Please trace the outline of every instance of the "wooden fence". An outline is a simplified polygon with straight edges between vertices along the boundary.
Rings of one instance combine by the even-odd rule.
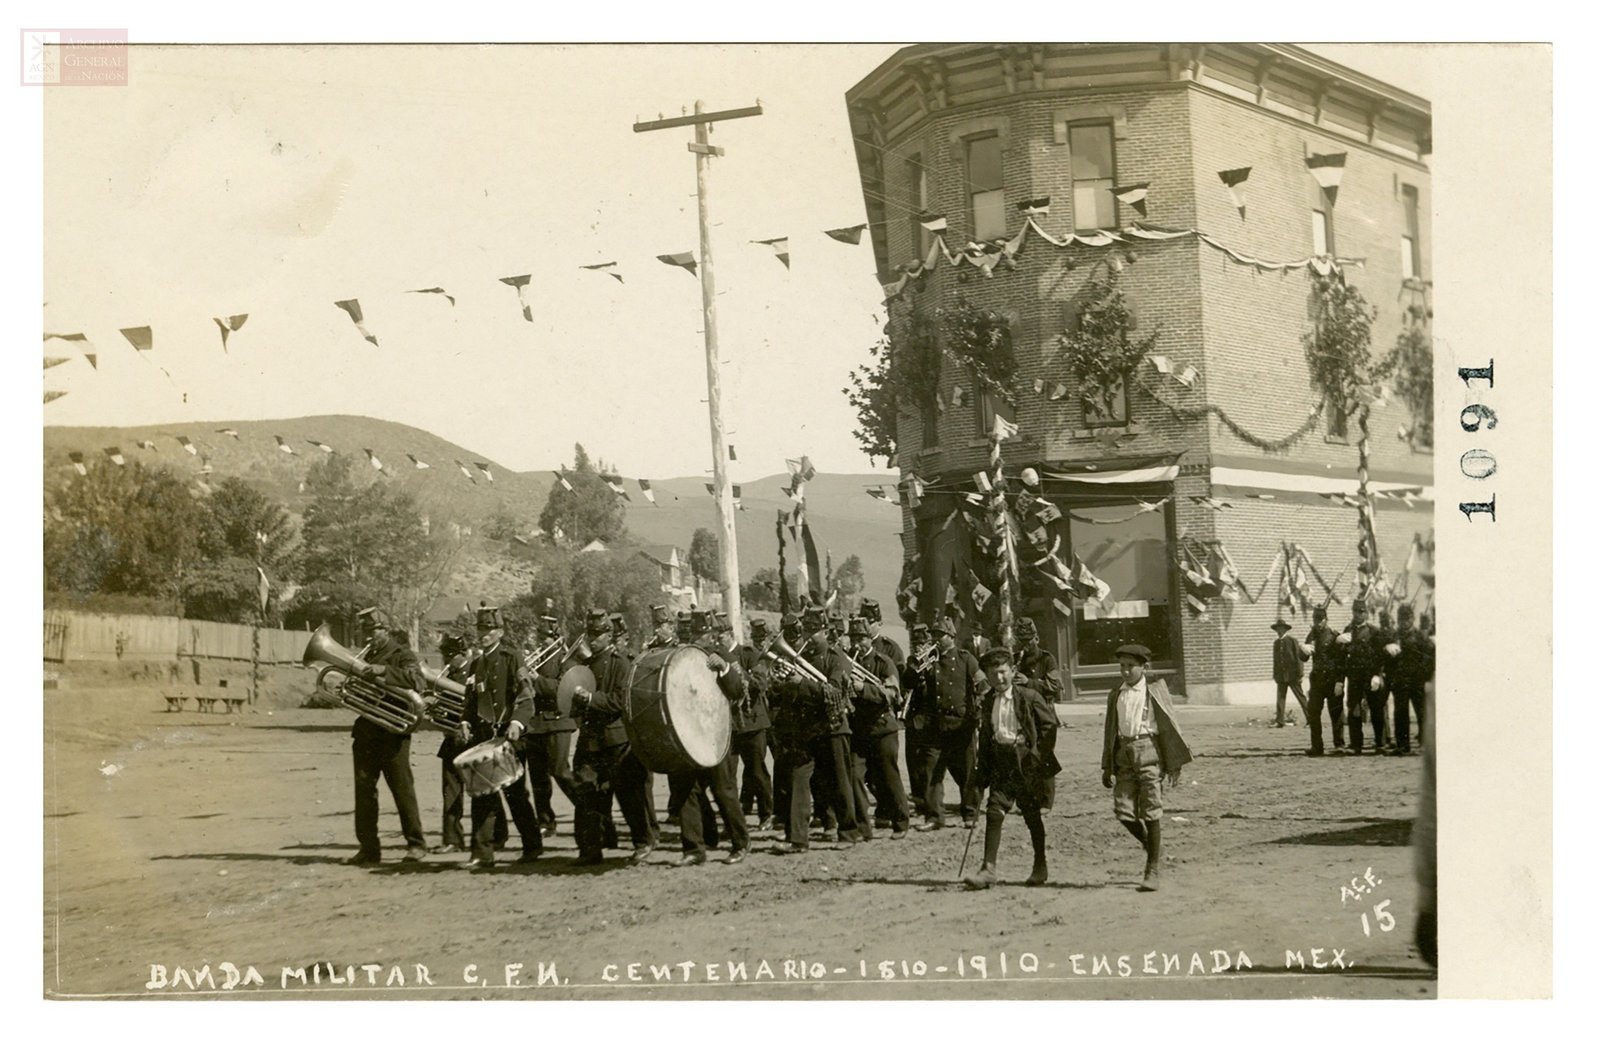
[[[252,630],[250,626],[155,616],[102,614],[60,610],[44,611],[44,661],[57,663],[84,662],[160,662],[192,657],[249,661],[252,657]],[[310,632],[260,628],[259,658],[262,663],[300,663]]]

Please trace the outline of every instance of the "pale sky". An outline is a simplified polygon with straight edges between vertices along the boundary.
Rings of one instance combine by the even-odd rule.
[[[728,155],[713,162],[711,195],[726,429],[739,453],[734,479],[781,472],[784,458],[806,453],[826,471],[866,471],[842,388],[879,334],[882,311],[869,241],[843,246],[821,232],[865,221],[843,93],[896,49],[891,45],[259,48],[255,47],[135,49],[129,88],[51,89],[45,96],[45,330],[87,333],[100,352],[96,372],[66,343],[46,343],[46,352],[75,358],[46,374],[46,386],[70,391],[45,410],[50,424],[129,425],[355,412],[419,426],[515,469],[550,468],[568,459],[575,439],[626,474],[654,478],[701,473],[710,466],[699,282],[655,256],[698,249],[690,128],[635,135],[631,124],[704,101],[709,111],[763,103],[765,116],[722,123],[712,136]],[[1427,96],[1428,64],[1413,48],[1317,47],[1330,57]],[[356,296],[382,348],[374,349],[332,302]],[[532,273],[530,325],[501,277]],[[152,325],[156,350],[138,356],[117,329]],[[249,313],[224,355],[212,317]],[[750,240],[789,235],[792,270]],[[578,266],[615,260],[626,284]],[[457,305],[406,291],[442,285]]]

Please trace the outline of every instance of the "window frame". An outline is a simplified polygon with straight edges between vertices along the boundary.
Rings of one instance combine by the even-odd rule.
[[[1121,204],[1111,192],[1117,182],[1117,169],[1116,126],[1113,118],[1094,118],[1068,122],[1065,129],[1068,152],[1068,166],[1067,170],[1071,202],[1073,234],[1107,230],[1120,230],[1122,226],[1120,213]],[[1110,226],[1084,227],[1080,222],[1080,215],[1077,203],[1077,191],[1080,181],[1072,171],[1073,135],[1076,130],[1101,129],[1105,131],[1110,159],[1110,178],[1095,178],[1085,183],[1105,183],[1110,200]]]
[[[1006,139],[997,129],[968,135],[962,139],[964,144],[966,209],[973,240],[979,242],[1006,237],[1009,230],[1006,222],[1004,159]],[[998,147],[997,162],[999,173],[998,186],[978,191],[972,176],[973,148],[991,141]],[[998,233],[990,235],[979,233],[977,198],[981,194],[986,196],[999,193],[1000,201],[999,211],[1000,225]]]
[[[1423,278],[1421,246],[1420,209],[1420,192],[1415,185],[1401,184],[1401,196],[1403,228],[1401,236],[1401,271],[1403,280],[1419,280]]]
[[[975,372],[972,378],[974,398],[976,402],[977,432],[978,437],[987,437],[992,433],[994,416],[998,414],[1014,424],[1017,420],[1015,405],[1008,403],[990,387],[986,386]]]
[[[1333,444],[1347,445],[1351,444],[1349,429],[1349,421],[1351,416],[1330,401],[1330,405],[1326,412],[1325,442]]]

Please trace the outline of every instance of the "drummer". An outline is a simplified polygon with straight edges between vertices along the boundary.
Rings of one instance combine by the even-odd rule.
[[[749,842],[748,830],[738,800],[736,768],[738,760],[729,747],[717,765],[669,775],[669,783],[690,786],[690,794],[684,797],[680,811],[683,854],[676,866],[700,865],[706,861],[706,830],[710,823],[709,801],[714,799],[729,833],[731,845],[725,864],[737,864],[747,857]],[[719,688],[735,708],[744,701],[745,694],[744,675],[727,644],[726,632],[717,619],[698,611],[690,620],[697,636],[695,644],[706,651]]]
[[[666,605],[657,604],[651,606],[652,635],[645,645],[645,651],[671,646],[678,643],[676,628],[671,612]]]
[[[504,629],[498,608],[484,607],[478,610],[476,625],[482,654],[473,662],[463,718],[458,731],[463,740],[474,746],[500,736],[518,744],[533,717],[534,701],[531,685],[523,680],[520,656],[503,642]],[[542,854],[542,833],[524,781],[515,781],[505,788],[504,794],[522,843],[520,862],[531,863]],[[472,797],[471,867],[480,871],[494,869],[494,815],[500,792]]]
[[[441,833],[442,843],[432,849],[433,853],[464,852],[467,848],[463,832],[463,817],[466,799],[462,776],[453,763],[455,757],[468,748],[469,742],[461,738],[459,731],[453,729],[445,732],[437,754],[441,763],[441,788],[443,805]],[[441,637],[439,648],[445,664],[445,678],[464,685],[471,681],[471,665],[479,651],[458,633],[448,632]],[[497,849],[504,846],[507,836],[507,826],[503,804],[497,797],[494,844]],[[470,631],[473,613],[466,608],[466,622]]]
[[[615,648],[604,610],[591,610],[587,615],[585,637],[592,647],[586,663],[596,678],[594,690],[580,689],[575,695],[575,706],[580,712],[580,726],[573,768],[576,815],[575,834],[579,850],[578,866],[598,865],[604,860],[605,832],[613,794],[621,809],[633,844],[633,864],[643,864],[655,849],[656,837],[648,815],[646,800],[650,774],[629,750],[629,736],[622,720],[632,662]]]

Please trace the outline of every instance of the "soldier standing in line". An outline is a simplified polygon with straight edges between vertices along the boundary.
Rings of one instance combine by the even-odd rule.
[[[903,727],[895,712],[901,696],[899,667],[891,657],[877,648],[870,632],[869,621],[863,616],[851,620],[851,651],[857,663],[878,679],[878,684],[864,682],[852,719],[852,754],[864,776],[875,776],[879,810],[893,831],[891,839],[903,839],[910,827],[910,811],[899,768],[899,734]],[[856,807],[861,813],[864,797],[858,796]]]
[[[498,608],[485,607],[478,610],[477,623],[481,653],[474,661],[463,717],[458,730],[462,739],[472,746],[503,735],[514,744],[520,742],[534,713],[531,683],[524,680],[520,655],[503,642],[504,629]],[[477,870],[494,868],[494,822],[501,795],[500,791],[471,798],[471,864]],[[504,796],[522,843],[520,862],[532,862],[542,854],[542,833],[524,781],[515,782],[505,788]]]
[[[976,658],[956,644],[956,624],[949,616],[939,621],[938,658],[924,692],[931,716],[923,749],[924,767],[928,782],[924,795],[926,820],[917,827],[922,831],[940,829],[945,826],[944,797],[942,768],[948,770],[958,785],[963,823],[968,828],[975,827],[978,810],[978,795],[972,782],[982,678]],[[932,696],[925,695],[931,686]]]
[[[1342,647],[1337,641],[1335,632],[1328,626],[1326,606],[1317,605],[1312,610],[1312,626],[1303,648],[1312,661],[1307,721],[1311,737],[1311,747],[1307,752],[1309,756],[1319,757],[1324,755],[1322,728],[1323,705],[1327,705],[1335,753],[1343,752],[1344,744],[1344,726],[1342,702],[1337,683],[1339,679],[1339,658],[1342,654]]]
[[[556,831],[552,785],[559,788],[570,803],[575,803],[570,762],[572,741],[577,728],[576,719],[562,714],[556,700],[563,664],[563,649],[557,648],[532,676],[535,690],[535,707],[525,742],[528,776],[543,834],[552,837]],[[553,600],[546,598],[539,619],[537,649],[545,650],[558,645],[564,647],[561,621],[556,613]]]
[[[772,663],[764,658],[770,636],[766,619],[754,618],[749,623],[751,641],[737,650],[737,662],[745,677],[746,695],[735,705],[732,735],[733,754],[743,765],[742,779],[739,784],[741,808],[746,814],[754,806],[758,821],[754,831],[769,831],[773,825],[773,780],[768,764],[768,735],[771,725],[768,701],[772,678]]]
[[[1373,752],[1380,755],[1384,744],[1384,697],[1382,667],[1383,654],[1378,630],[1368,620],[1365,600],[1357,599],[1352,605],[1352,622],[1335,640],[1341,645],[1341,673],[1344,683],[1351,752],[1359,756],[1364,750],[1363,719],[1370,719],[1374,734]]]

